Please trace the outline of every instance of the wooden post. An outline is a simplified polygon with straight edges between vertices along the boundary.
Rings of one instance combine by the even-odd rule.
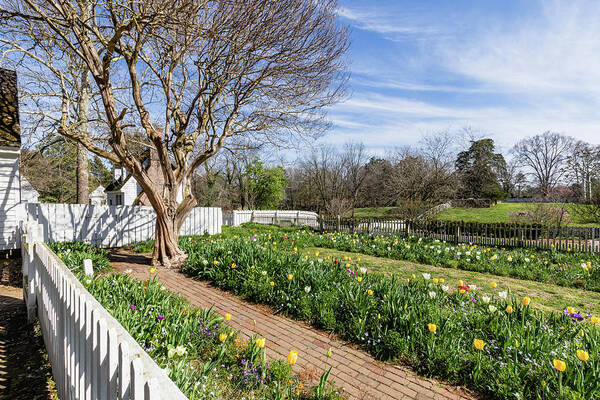
[[[456,223],[455,228],[455,236],[454,241],[456,246],[459,242],[460,231],[460,227],[458,223]]]
[[[337,224],[336,226],[337,232],[340,232],[341,226],[341,220],[340,215],[337,215]]]
[[[93,271],[92,260],[90,259],[85,259],[83,260],[83,264],[84,274],[87,276],[93,276],[94,272]]]

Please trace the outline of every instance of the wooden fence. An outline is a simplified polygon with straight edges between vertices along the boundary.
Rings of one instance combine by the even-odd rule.
[[[600,252],[600,228],[590,227],[576,227],[566,226],[558,227],[530,224],[500,223],[490,224],[465,222],[435,221],[428,222],[403,220],[368,219],[319,218],[319,230],[333,232],[369,233],[374,234],[396,234],[404,236],[414,235],[442,240],[452,243],[469,243],[487,246],[532,248],[548,249],[552,248],[560,250],[586,252]]]
[[[155,225],[156,215],[152,207],[128,206],[99,206],[72,204],[41,204],[27,203],[25,207],[25,220],[43,225],[42,240],[46,242],[73,241],[88,241],[92,244],[101,247],[118,247],[153,238],[155,234]],[[180,231],[181,235],[201,235],[205,233],[214,234],[220,233],[223,219],[221,208],[194,208],[185,221]]]
[[[285,210],[238,210],[231,213],[223,213],[223,224],[230,226],[238,226],[243,223],[251,222],[261,224],[284,225],[307,225],[314,228],[318,227],[318,214],[307,211]]]
[[[103,308],[56,255],[41,241],[42,225],[21,223],[21,230],[23,234],[22,246],[24,281],[24,294],[30,318],[38,315],[57,390],[59,399],[152,400],[187,400],[178,388],[119,323]]]

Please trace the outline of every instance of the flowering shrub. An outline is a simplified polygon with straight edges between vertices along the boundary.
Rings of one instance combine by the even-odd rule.
[[[359,344],[381,359],[397,359],[410,363],[421,373],[440,377],[455,383],[466,385],[493,398],[597,398],[600,394],[598,382],[600,329],[597,316],[586,316],[581,320],[572,321],[572,316],[560,313],[544,314],[531,308],[529,298],[513,299],[499,281],[489,285],[499,291],[493,296],[479,295],[476,288],[466,282],[451,283],[461,289],[451,293],[448,286],[428,274],[407,281],[370,273],[359,266],[347,264],[340,260],[322,260],[317,253],[312,258],[297,253],[297,236],[285,238],[259,234],[247,238],[182,238],[180,244],[189,256],[184,271],[253,301],[269,304],[277,311],[306,321],[316,326],[337,332],[346,339]],[[566,368],[559,370],[552,366],[555,359],[564,363]],[[584,362],[576,350],[585,351],[588,356]],[[481,258],[493,258],[491,251],[483,254]]]
[[[563,226],[571,222],[569,213],[567,209],[563,207],[549,205],[547,204],[537,202],[528,208],[529,209],[513,212],[509,212],[508,215],[511,219],[511,223],[533,224],[537,224],[548,227],[556,227]]]
[[[211,311],[193,307],[180,297],[166,290],[157,280],[137,281],[124,274],[109,274],[93,278],[89,278],[78,272],[79,279],[86,288],[102,305],[133,337],[170,377],[190,400],[203,399],[329,399],[343,399],[340,391],[328,383],[323,395],[317,397],[313,393],[319,386],[302,391],[302,385],[291,371],[291,366],[284,360],[267,361],[264,349],[269,344],[263,339],[254,337],[249,339],[243,338],[228,326],[223,317]],[[87,249],[77,257],[62,257],[68,267],[76,271],[75,261],[87,254],[89,249],[78,244],[61,244],[63,252],[77,253],[81,249]],[[102,250],[97,250],[95,254],[104,254]]]

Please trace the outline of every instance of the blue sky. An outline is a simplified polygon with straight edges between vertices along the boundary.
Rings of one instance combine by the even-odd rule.
[[[337,144],[350,140],[363,141],[371,153],[383,153],[389,147],[416,144],[422,135],[446,130],[457,131],[465,127],[493,138],[504,152],[508,151],[518,139],[550,130],[563,133],[600,145],[600,1],[410,1],[388,0],[340,0],[338,12],[342,22],[351,26],[351,47],[348,54],[351,72],[350,89],[352,96],[346,101],[331,108],[329,115],[335,127],[322,141]]]

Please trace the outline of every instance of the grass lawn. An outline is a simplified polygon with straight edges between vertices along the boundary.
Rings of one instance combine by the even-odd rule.
[[[545,311],[557,311],[562,312],[567,306],[571,306],[584,313],[590,312],[596,315],[600,315],[600,293],[571,288],[567,288],[538,282],[522,280],[506,277],[500,277],[496,275],[444,268],[366,255],[358,253],[345,252],[323,248],[310,247],[302,250],[305,254],[314,256],[315,252],[319,251],[319,257],[325,257],[329,256],[343,260],[344,256],[349,256],[353,261],[347,262],[356,263],[360,260],[359,264],[374,272],[388,274],[395,274],[402,278],[410,278],[414,274],[420,277],[422,273],[430,273],[432,278],[443,278],[451,291],[456,290],[458,280],[462,280],[467,284],[477,286],[477,290],[490,295],[509,289],[512,294],[521,297],[527,296],[531,298],[533,306]],[[493,290],[489,284],[493,281],[497,283],[497,288]]]
[[[447,221],[461,221],[487,223],[510,222],[511,220],[507,213],[514,212],[528,209],[531,205],[527,203],[501,203],[488,208],[474,208],[452,207],[439,214],[438,218]],[[580,221],[573,215],[571,218],[572,222],[568,225],[575,226],[600,226],[599,224],[584,223]],[[569,206],[566,204],[562,203],[558,203],[553,206]]]

